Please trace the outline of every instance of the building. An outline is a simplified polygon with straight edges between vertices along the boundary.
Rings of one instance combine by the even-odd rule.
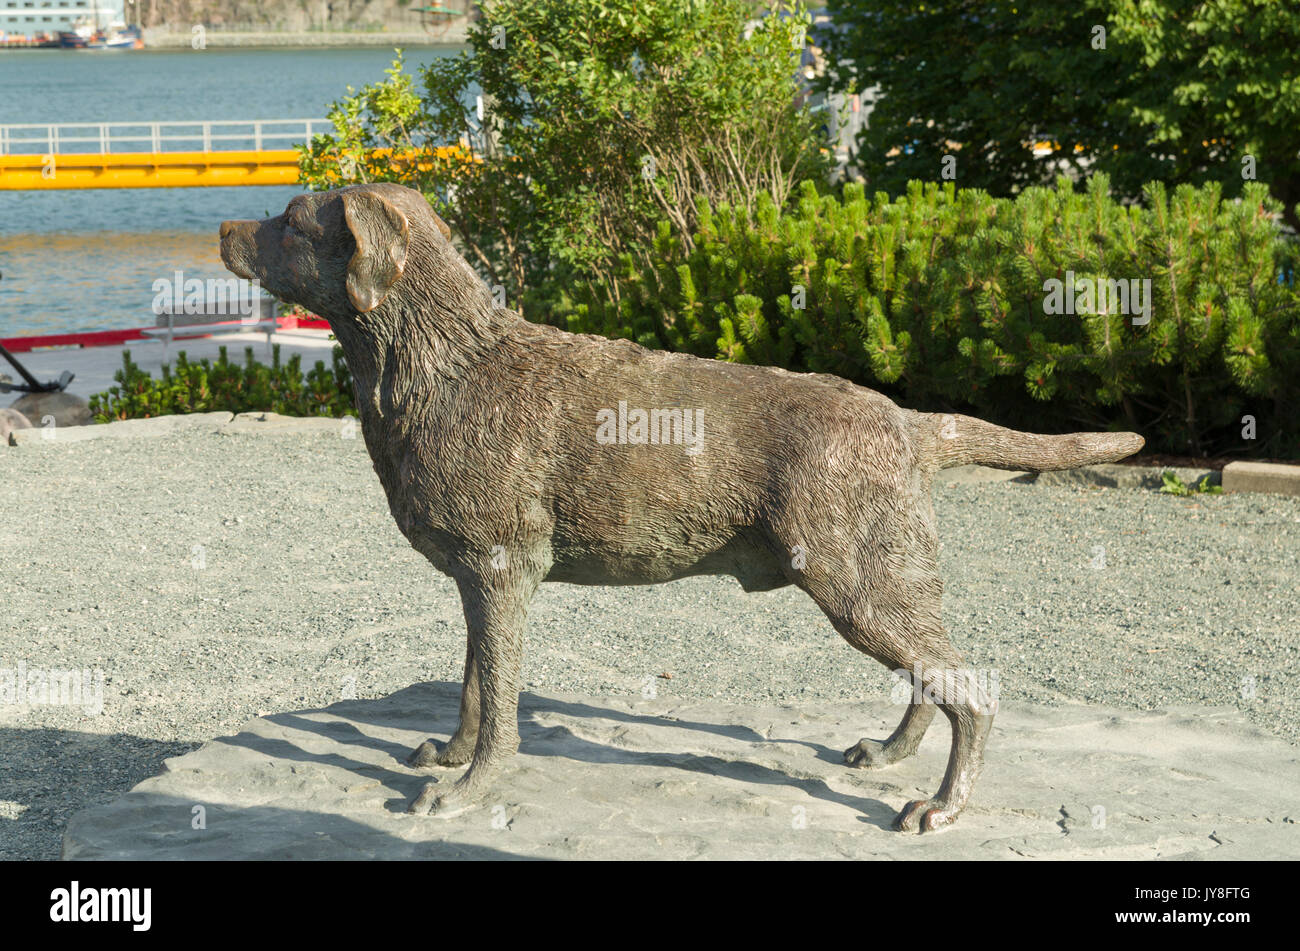
[[[62,31],[73,31],[79,19],[104,28],[123,24],[125,0],[0,0],[0,36],[9,37],[21,36],[32,37],[38,34],[55,36]]]

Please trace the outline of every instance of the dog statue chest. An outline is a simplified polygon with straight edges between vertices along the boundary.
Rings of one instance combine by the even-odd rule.
[[[451,560],[490,541],[491,525],[500,525],[505,514],[498,502],[504,487],[499,477],[489,477],[465,464],[465,443],[432,422],[394,426],[394,416],[381,417],[362,406],[362,428],[374,467],[385,493],[393,519],[405,538],[438,569],[447,572]]]

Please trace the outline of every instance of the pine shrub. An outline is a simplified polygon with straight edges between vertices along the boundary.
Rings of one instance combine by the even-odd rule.
[[[749,217],[726,206],[701,208],[692,250],[686,252],[662,224],[651,267],[624,260],[628,290],[619,303],[552,290],[550,320],[570,330],[630,338],[644,345],[732,361],[835,374],[888,393],[905,405],[930,411],[962,411],[1021,428],[1049,432],[1082,428],[1135,430],[1145,435],[1151,451],[1198,455],[1225,453],[1300,457],[1300,306],[1293,283],[1296,248],[1276,227],[1280,209],[1262,184],[1249,183],[1240,200],[1223,200],[1218,184],[1147,187],[1141,207],[1111,200],[1106,175],[1096,174],[1080,193],[1064,178],[1054,188],[1030,187],[1013,199],[994,199],[981,190],[913,181],[896,199],[846,184],[842,197],[819,195],[810,183],[785,213],[766,201]],[[1089,302],[1077,291],[1075,313],[1051,313],[1050,283],[1072,276],[1077,288],[1120,280],[1148,287],[1149,321],[1095,292]],[[1243,416],[1256,416],[1257,439],[1242,440]]]

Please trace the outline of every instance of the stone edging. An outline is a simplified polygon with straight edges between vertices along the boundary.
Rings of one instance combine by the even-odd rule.
[[[1172,471],[1185,485],[1193,486],[1207,476],[1209,485],[1222,485],[1224,492],[1250,492],[1300,496],[1300,466],[1246,461],[1233,461],[1221,471],[1181,467],[1150,467],[1109,464],[1037,474],[1025,474],[1024,480],[1044,485],[1084,484],[1107,487],[1159,489],[1162,485],[1162,473]]]
[[[57,427],[39,427],[13,431],[10,439],[11,445],[21,447],[34,446],[38,447],[109,438],[160,436],[182,431],[209,431],[220,435],[302,432],[337,432],[342,436],[347,427],[357,425],[355,418],[293,417],[268,412],[235,414],[223,412],[172,415],[81,426]]]
[[[1159,489],[1163,484],[1162,473],[1172,471],[1185,485],[1194,486],[1207,476],[1211,485],[1221,484],[1221,474],[1218,470],[1183,467],[1161,467],[1107,464],[1101,464],[1074,469],[1053,471],[1027,475],[1024,481],[1030,481],[1040,485],[1090,485],[1102,487],[1133,489]]]
[[[1040,473],[1005,471],[978,466],[965,466],[943,471],[936,476],[936,481],[947,483],[992,482],[1012,481],[1042,485],[1067,485],[1156,490],[1163,486],[1162,473],[1172,470],[1185,485],[1192,486],[1208,475],[1210,485],[1222,485],[1225,492],[1250,492],[1300,496],[1300,465],[1286,465],[1251,462],[1231,462],[1221,471],[1181,467],[1159,467],[1106,464]]]
[[[1040,473],[1004,471],[977,466],[964,466],[940,472],[936,480],[947,483],[1011,481],[1041,485],[1077,485],[1127,489],[1160,489],[1162,473],[1171,469],[1183,483],[1192,486],[1208,475],[1210,484],[1222,484],[1226,492],[1253,492],[1300,496],[1300,466],[1252,462],[1231,462],[1222,471],[1176,467],[1152,467],[1106,464]],[[337,432],[341,437],[357,424],[354,418],[292,417],[268,412],[235,414],[227,412],[174,415],[83,426],[15,430],[9,438],[12,446],[45,446],[106,438],[164,435],[180,431],[205,430],[224,435],[302,432]]]

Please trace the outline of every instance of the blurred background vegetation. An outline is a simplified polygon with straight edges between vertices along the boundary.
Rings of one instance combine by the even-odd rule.
[[[344,94],[330,109],[333,129],[302,148],[302,182],[315,189],[362,181],[397,181],[420,190],[450,227],[465,257],[529,319],[722,359],[833,373],[881,390],[915,409],[966,411],[1025,429],[1125,428],[1143,432],[1154,452],[1300,458],[1300,306],[1294,285],[1296,204],[1300,199],[1300,7],[1261,0],[1046,0],[1017,4],[955,0],[830,0],[825,10],[764,6],[744,0],[499,0],[483,6],[460,56],[411,72],[398,59],[383,82]],[[1047,313],[1046,287],[1072,274],[1076,280],[1150,282],[1150,323],[1103,305],[1085,313]],[[1244,416],[1256,416],[1256,439],[1243,438]]]
[[[1239,197],[1244,186],[1243,161],[1253,159],[1253,175],[1268,185],[1292,229],[1298,225],[1294,206],[1300,201],[1300,4],[1270,0],[1039,0],[1023,3],[974,2],[970,0],[828,0],[827,11],[839,27],[826,33],[829,66],[822,85],[876,90],[870,126],[860,140],[859,167],[874,187],[897,192],[912,178],[933,178],[943,154],[959,156],[959,182],[1003,197],[1032,184],[1047,184],[1063,169],[1076,178],[1106,172],[1114,196],[1138,201],[1148,181],[1170,184],[1219,182],[1228,198]],[[1064,147],[1045,160],[1023,145],[1043,138]]]

